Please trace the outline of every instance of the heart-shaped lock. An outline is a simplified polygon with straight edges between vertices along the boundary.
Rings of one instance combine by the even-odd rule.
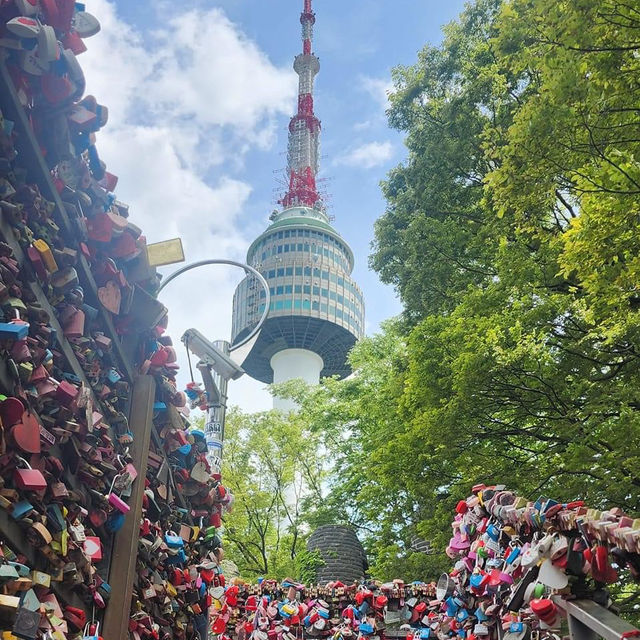
[[[102,287],[98,288],[98,299],[104,307],[106,309],[115,315],[119,315],[122,298],[122,294],[120,289],[114,281],[110,280]]]
[[[0,403],[0,416],[3,426],[6,428],[12,427],[21,421],[25,409],[23,404],[17,397],[9,397]]]
[[[40,428],[40,424],[34,413],[30,411],[23,411],[20,421],[13,426],[10,431],[10,437],[17,446],[26,453],[37,454],[41,453]]]

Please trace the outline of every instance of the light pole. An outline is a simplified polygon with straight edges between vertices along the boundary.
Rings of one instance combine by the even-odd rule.
[[[230,379],[237,379],[244,374],[242,364],[258,338],[261,329],[269,313],[270,301],[270,293],[268,283],[258,271],[249,265],[228,259],[209,259],[186,265],[168,276],[162,283],[158,290],[158,294],[173,280],[184,273],[196,268],[211,265],[227,265],[242,268],[247,275],[253,274],[265,290],[265,305],[262,315],[255,328],[243,339],[231,348],[229,341],[221,340],[211,342],[195,329],[189,329],[182,335],[182,343],[201,359],[196,368],[200,370],[208,397],[207,408],[207,420],[205,426],[205,437],[208,447],[208,456],[213,472],[221,473],[228,383]]]

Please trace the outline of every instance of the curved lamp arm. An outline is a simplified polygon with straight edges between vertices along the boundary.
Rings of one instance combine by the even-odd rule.
[[[259,321],[255,328],[242,340],[233,346],[233,351],[247,343],[258,333],[268,316],[270,305],[270,293],[268,284],[264,277],[254,268],[248,265],[233,260],[225,259],[208,259],[189,264],[179,269],[168,276],[161,284],[158,290],[158,294],[172,281],[183,273],[202,266],[213,265],[226,265],[238,267],[244,270],[246,275],[252,274],[257,278],[265,291],[266,296],[265,303],[265,308]]]

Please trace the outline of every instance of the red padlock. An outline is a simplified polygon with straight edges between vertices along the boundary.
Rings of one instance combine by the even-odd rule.
[[[468,505],[466,501],[464,500],[460,500],[457,505],[456,508],[456,512],[460,514],[465,514],[468,510]]]
[[[66,606],[63,613],[65,619],[71,627],[74,632],[81,632],[87,623],[85,610],[70,606]]]
[[[555,626],[558,616],[558,611],[557,607],[553,601],[547,598],[540,598],[538,599],[532,599],[530,603],[530,607],[533,613],[543,622],[551,627]]]
[[[47,483],[41,471],[32,468],[24,458],[18,457],[18,461],[26,466],[26,468],[16,468],[14,472],[14,482],[17,488],[28,491],[40,491],[46,489]]]

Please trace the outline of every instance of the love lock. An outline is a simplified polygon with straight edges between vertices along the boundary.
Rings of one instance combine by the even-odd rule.
[[[104,640],[99,634],[99,623],[88,623],[85,627],[83,632],[83,636],[82,640]]]
[[[23,606],[18,609],[13,627],[13,633],[19,637],[29,640],[34,640],[37,636],[41,618],[40,612],[29,610]]]
[[[562,569],[558,567],[549,559],[545,559],[540,566],[538,580],[551,589],[564,589],[568,584],[568,576]]]
[[[14,472],[14,484],[19,489],[27,491],[40,491],[46,489],[47,485],[47,482],[41,471],[32,468],[28,462],[23,458],[18,456],[17,459],[19,463],[23,464],[25,468],[16,468]]]
[[[107,497],[109,504],[123,514],[129,513],[130,509],[129,505],[120,498],[114,491],[114,487],[116,483],[120,476],[120,473],[113,478]]]
[[[531,636],[531,630],[529,626],[524,623],[520,622],[511,623],[507,632],[503,636],[503,640],[530,640]]]

